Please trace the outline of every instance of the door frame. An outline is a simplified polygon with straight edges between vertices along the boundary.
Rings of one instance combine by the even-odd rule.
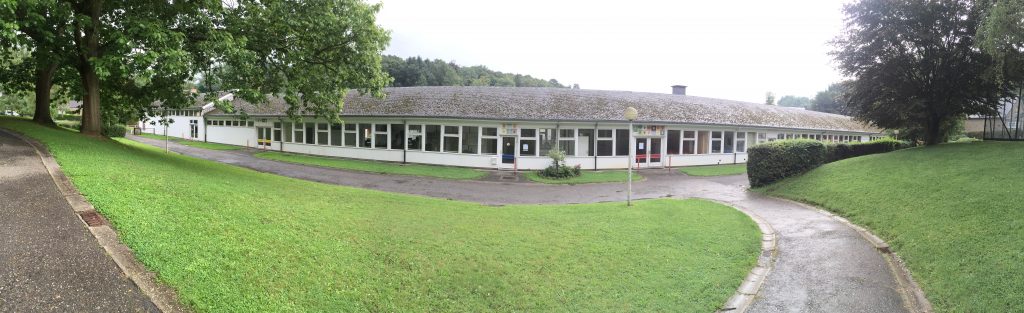
[[[518,137],[505,135],[506,136],[499,136],[499,146],[497,168],[500,169],[510,169],[517,170],[518,152]],[[512,154],[505,154],[505,146],[506,140],[511,140],[512,145]],[[512,162],[506,163],[507,160],[511,160]]]
[[[643,168],[664,168],[664,153],[665,145],[662,137],[636,137],[634,140],[634,145],[632,148],[634,149],[633,166],[638,169]],[[659,140],[658,151],[651,151],[651,142],[654,140]],[[651,154],[658,154],[658,161],[651,162]],[[644,145],[644,153],[642,159],[640,152],[640,144]]]

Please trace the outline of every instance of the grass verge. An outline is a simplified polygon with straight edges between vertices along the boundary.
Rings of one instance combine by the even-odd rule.
[[[116,227],[122,239],[148,268],[155,271],[162,281],[177,289],[182,302],[198,311],[392,311],[396,312],[565,311],[713,311],[731,295],[757,260],[760,236],[754,223],[739,211],[710,201],[665,199],[638,201],[629,209],[622,203],[571,205],[522,205],[499,207],[316,183],[279,176],[180,155],[163,153],[153,147],[125,139],[97,139],[20,120],[0,118],[0,127],[13,129],[45,143],[79,190]]]
[[[537,171],[528,171],[523,175],[528,179],[535,182],[550,184],[566,184],[571,185],[593,183],[625,182],[629,179],[627,171],[582,171],[580,176],[564,179],[554,179],[541,176]],[[633,176],[633,181],[640,181],[645,178],[634,171]]]
[[[680,172],[690,176],[721,176],[745,174],[747,170],[746,164],[727,164],[725,165],[692,166],[678,168]]]
[[[313,156],[270,151],[253,154],[259,158],[293,163],[320,166],[348,170],[385,174],[419,176],[459,180],[468,180],[479,179],[486,176],[487,172],[468,168],[415,164],[401,164],[395,163]]]
[[[822,206],[870,229],[889,243],[905,262],[938,312],[993,312],[1024,307],[1024,239],[1024,189],[1020,185],[1024,176],[1024,143],[1004,142],[974,142],[941,145],[854,158],[831,163],[800,176],[791,178],[762,189],[766,193]]]
[[[180,138],[167,136],[171,142],[177,143],[183,145],[211,150],[239,150],[244,147],[239,146],[216,143],[204,142],[200,141],[184,140]],[[157,140],[165,140],[165,135],[159,135],[146,133],[142,133],[137,136]]]

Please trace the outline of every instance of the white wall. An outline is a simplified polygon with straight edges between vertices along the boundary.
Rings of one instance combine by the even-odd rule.
[[[196,140],[203,140],[204,136],[204,129],[205,121],[203,117],[199,116],[185,116],[171,115],[166,118],[175,121],[168,126],[166,136]],[[145,122],[140,121],[136,126],[146,133],[160,135],[164,135],[164,126],[160,123],[161,117],[151,117],[147,116],[148,120]],[[194,138],[190,137],[190,128],[189,124],[192,119],[196,121],[198,129],[198,135]],[[151,125],[149,121],[156,121],[155,125]]]
[[[217,126],[207,125],[207,132],[206,141],[210,142],[251,147],[255,147],[257,138],[256,129],[251,127]]]

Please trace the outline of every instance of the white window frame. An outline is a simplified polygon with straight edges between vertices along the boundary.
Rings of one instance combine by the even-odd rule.
[[[737,132],[735,132],[734,143],[734,152],[737,153],[746,153],[747,145],[747,132],[741,131]],[[743,148],[741,152],[740,149],[740,142],[743,142],[742,148]]]
[[[594,136],[595,136],[595,156],[602,157],[616,157],[616,138],[615,134],[616,130],[615,128],[598,128]],[[601,156],[597,153],[599,152],[598,148],[600,145],[600,141],[611,141],[611,154],[606,156]],[[611,137],[602,137],[600,134],[602,130],[611,131]]]
[[[498,136],[498,127],[494,126],[480,126],[479,131],[478,150],[479,154],[483,155],[482,149],[483,151],[482,141],[485,139],[492,139],[496,140],[495,152],[496,153],[492,155],[502,155],[501,148],[502,148],[500,140],[500,136]],[[483,130],[486,128],[491,128],[495,129],[495,135],[484,135]]]
[[[572,143],[573,154],[566,154],[567,157],[571,156],[575,157],[578,152],[578,130],[575,128],[556,128],[556,149],[563,151],[562,146],[562,141],[564,140],[569,141],[567,140],[572,140],[573,144]],[[561,132],[564,130],[571,130],[573,135],[571,139],[563,139]]]
[[[720,130],[713,130],[709,132],[709,154],[724,154],[724,132]],[[715,133],[719,133],[719,138],[715,139]],[[715,151],[716,140],[718,147],[718,152]]]
[[[453,153],[457,154],[461,153],[461,132],[462,126],[456,125],[452,125],[440,124],[442,133],[440,146],[440,152],[447,153]],[[449,137],[455,138],[457,143],[455,152],[451,152],[445,151],[447,141]],[[458,131],[454,134],[449,134],[447,131],[447,127],[455,127]]]
[[[698,150],[698,144],[697,140],[698,136],[698,130],[688,130],[682,129],[680,135],[680,145],[679,150],[681,155],[697,155],[699,151]],[[686,153],[684,148],[687,141],[692,142],[693,149],[691,153]],[[689,137],[686,136],[686,132],[691,132],[691,136]]]

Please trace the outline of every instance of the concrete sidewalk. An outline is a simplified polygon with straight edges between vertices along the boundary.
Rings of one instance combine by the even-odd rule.
[[[907,294],[897,281],[885,257],[855,229],[821,212],[790,202],[767,197],[747,190],[746,176],[701,178],[685,176],[672,169],[652,169],[642,171],[645,181],[634,183],[634,199],[670,197],[682,198],[697,197],[720,201],[756,214],[773,227],[777,235],[777,256],[774,266],[748,312],[907,312],[903,298]],[[274,174],[325,183],[499,205],[526,203],[581,203],[625,200],[625,185],[620,183],[577,185],[549,185],[525,182],[457,181],[420,177],[374,174],[295,164],[262,159],[251,156],[252,151],[216,151],[170,143],[170,150],[194,157],[226,163]],[[129,135],[130,139],[163,148],[162,141]]]
[[[99,244],[59,191],[33,147],[20,139],[0,130],[0,312],[159,312],[156,308],[125,275]]]

